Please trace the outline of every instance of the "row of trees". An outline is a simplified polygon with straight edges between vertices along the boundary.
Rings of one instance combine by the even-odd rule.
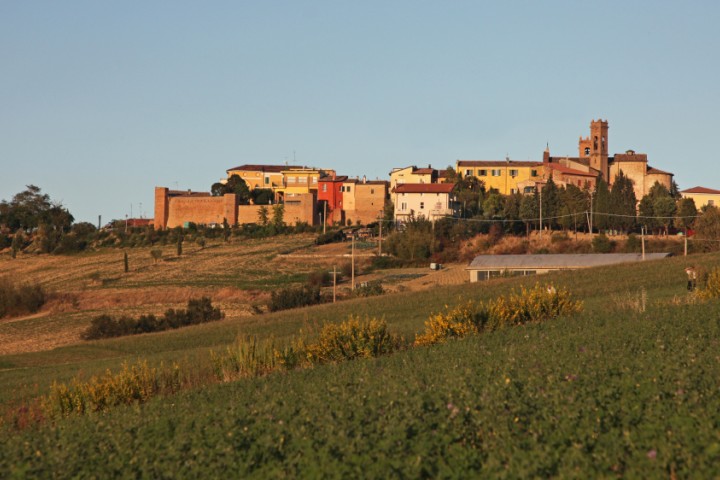
[[[450,177],[456,183],[455,194],[464,218],[506,221],[506,230],[513,230],[515,222],[522,222],[527,233],[532,229],[543,228],[571,230],[588,230],[629,232],[642,225],[651,230],[667,232],[670,226],[683,229],[690,227],[698,213],[693,200],[680,197],[675,187],[672,192],[663,185],[657,182],[638,203],[632,181],[620,171],[611,188],[603,179],[598,179],[593,190],[587,186],[582,189],[574,185],[559,186],[551,179],[540,189],[529,195],[517,194],[503,195],[494,190],[487,191],[482,181],[474,177]]]
[[[256,205],[266,205],[271,204],[274,197],[272,189],[256,189],[250,190],[246,182],[239,176],[234,174],[224,183],[220,182],[214,183],[211,187],[211,195],[216,196],[221,196],[225,194],[236,194],[240,205],[246,205],[252,203]]]

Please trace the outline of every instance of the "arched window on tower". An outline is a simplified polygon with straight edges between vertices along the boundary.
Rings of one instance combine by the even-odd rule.
[[[598,149],[598,138],[596,135],[594,138],[593,149],[596,150]]]
[[[585,155],[589,155],[590,153],[590,149],[591,148],[587,147],[584,149]]]
[[[605,137],[602,137],[602,151],[605,152],[606,150],[606,141]]]

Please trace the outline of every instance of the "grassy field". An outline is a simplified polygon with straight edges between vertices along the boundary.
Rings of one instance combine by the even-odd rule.
[[[385,318],[392,329],[411,340],[430,313],[465,300],[494,298],[521,284],[539,281],[567,287],[586,304],[581,316],[511,329],[435,347],[413,349],[384,358],[352,362],[202,388],[154,400],[142,406],[118,408],[106,414],[64,420],[2,435],[0,476],[119,476],[338,476],[462,476],[472,471],[488,476],[624,476],[657,477],[717,476],[720,447],[718,391],[720,325],[719,302],[689,304],[683,269],[687,264],[720,266],[720,255],[713,254],[524,279],[499,279],[483,284],[447,286],[257,316],[236,316],[220,322],[161,333],[76,344],[50,350],[0,356],[0,401],[8,406],[44,393],[53,380],[66,381],[81,372],[85,377],[142,357],[154,364],[175,361],[198,378],[210,376],[209,349],[220,349],[242,333],[284,340],[313,324],[344,320],[350,313]],[[66,317],[37,321],[81,323],[71,312]]]

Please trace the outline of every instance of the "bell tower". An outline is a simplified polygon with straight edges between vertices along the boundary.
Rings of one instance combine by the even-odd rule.
[[[589,147],[590,151],[590,167],[598,170],[605,181],[609,181],[608,156],[608,122],[598,118],[598,120],[592,120],[590,126],[590,143]]]

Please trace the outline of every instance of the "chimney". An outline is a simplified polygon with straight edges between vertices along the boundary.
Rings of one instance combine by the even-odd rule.
[[[366,182],[366,177],[367,176],[363,175],[362,182],[364,185]]]

